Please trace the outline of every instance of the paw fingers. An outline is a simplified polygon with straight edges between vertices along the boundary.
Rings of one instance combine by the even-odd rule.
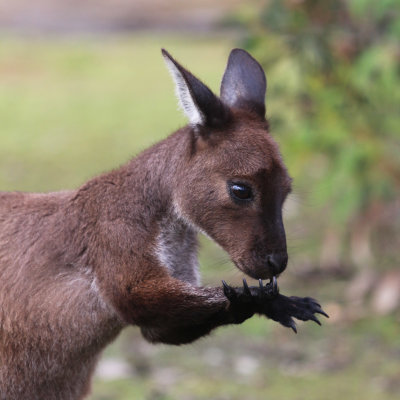
[[[309,297],[306,298],[292,297],[290,298],[291,302],[290,313],[292,317],[301,320],[306,321],[310,320],[313,321],[319,325],[321,325],[321,323],[315,314],[320,314],[328,318],[330,317],[324,312],[319,304],[313,299]]]

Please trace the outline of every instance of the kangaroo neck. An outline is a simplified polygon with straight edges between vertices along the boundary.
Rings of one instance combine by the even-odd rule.
[[[173,213],[174,205],[174,188],[181,183],[179,181],[180,172],[186,168],[185,164],[190,156],[190,135],[187,131],[188,128],[183,128],[159,143],[151,147],[129,162],[127,166],[127,170],[129,176],[127,184],[128,190],[133,190],[135,195],[143,201],[147,203],[149,213],[158,220],[165,219],[165,213]]]

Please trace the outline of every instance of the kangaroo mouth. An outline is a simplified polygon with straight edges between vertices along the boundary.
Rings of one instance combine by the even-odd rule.
[[[268,293],[271,298],[274,297],[276,297],[279,293],[279,289],[276,276],[274,276],[268,283],[264,285],[262,279],[259,279],[259,286],[261,290],[267,290]],[[242,281],[245,282],[245,279]]]
[[[268,266],[252,266],[250,267],[242,263],[238,262],[239,263],[235,263],[238,269],[239,269],[247,275],[254,279],[258,280],[263,279],[272,279],[278,277],[280,274],[275,273],[273,269]]]
[[[262,279],[259,279],[259,287],[260,293],[270,299],[276,298],[279,294],[279,288],[277,282],[277,278],[273,277],[269,282],[264,285]],[[243,279],[243,294],[247,296],[247,295],[252,296],[252,289],[259,289],[254,286],[249,287],[246,279]],[[222,281],[225,295],[230,298],[232,294],[232,289],[223,279]],[[235,296],[236,299],[236,293]]]

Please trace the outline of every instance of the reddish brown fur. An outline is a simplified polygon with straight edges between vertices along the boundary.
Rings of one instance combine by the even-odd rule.
[[[290,181],[276,145],[268,133],[265,119],[248,110],[231,108],[224,124],[207,128],[207,134],[202,133],[203,127],[185,127],[144,152],[121,168],[91,180],[75,191],[45,194],[19,193],[0,193],[0,399],[81,399],[88,393],[90,378],[100,351],[128,324],[138,324],[147,340],[178,344],[192,341],[220,325],[236,322],[222,288],[206,288],[197,286],[197,276],[192,265],[181,271],[173,268],[174,257],[179,255],[179,260],[192,260],[196,248],[195,229],[204,231],[225,249],[239,268],[255,278],[266,278],[275,275],[267,261],[267,255],[274,252],[286,253],[286,243],[281,218],[281,206],[290,188]],[[229,179],[239,179],[252,185],[255,191],[255,201],[243,207],[233,203],[226,188]],[[187,253],[174,254],[174,241],[180,235],[187,245]],[[169,256],[172,260],[170,266],[163,263]],[[167,231],[174,223],[175,229]]]

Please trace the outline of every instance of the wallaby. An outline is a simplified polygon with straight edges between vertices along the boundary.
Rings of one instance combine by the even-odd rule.
[[[101,350],[128,324],[138,325],[146,340],[179,345],[193,341],[221,325],[241,323],[255,314],[264,315],[296,330],[293,318],[318,321],[314,313],[326,315],[315,299],[284,296],[278,293],[276,278],[286,267],[288,259],[281,207],[291,189],[291,181],[276,144],[269,134],[265,113],[266,78],[260,65],[245,50],[233,49],[222,80],[220,98],[163,50],[163,56],[175,82],[179,102],[190,123],[142,153],[120,168],[90,180],[77,190],[45,194],[0,192],[0,399],[48,400],[81,399],[89,393],[90,379]],[[249,287],[245,279],[241,288],[233,288],[226,283],[216,288],[200,287],[197,256],[197,232],[205,233],[223,248],[237,267],[252,278],[260,279],[260,285]],[[272,279],[271,283],[264,285],[261,279]]]

